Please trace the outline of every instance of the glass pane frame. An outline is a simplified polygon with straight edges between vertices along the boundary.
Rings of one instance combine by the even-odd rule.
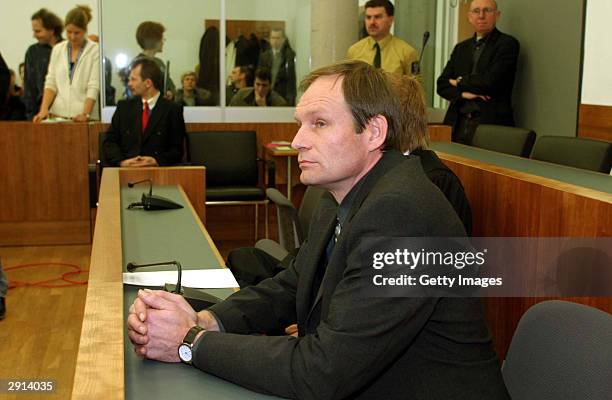
[[[227,3],[233,0],[217,0],[219,11],[219,78],[220,88],[219,97],[220,101],[219,106],[184,107],[185,123],[221,123],[244,122],[294,122],[294,107],[229,107],[225,106],[225,85],[226,81],[225,70],[226,11]],[[98,21],[100,36],[100,49],[101,71],[105,71],[104,51],[106,47],[106,36],[103,27],[105,23],[104,10],[104,4],[109,1],[98,0],[98,8],[100,16]],[[111,122],[116,106],[106,106],[106,74],[101,72],[101,88],[100,95],[102,100],[101,115],[101,122]],[[180,82],[176,82],[176,86],[180,87]],[[112,74],[117,74],[116,67]],[[144,16],[143,20],[148,19]],[[310,58],[309,54],[305,57]],[[310,20],[307,25],[310,26]]]

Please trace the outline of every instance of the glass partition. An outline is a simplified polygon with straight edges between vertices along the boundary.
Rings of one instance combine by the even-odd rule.
[[[219,68],[219,33],[217,28],[212,29],[206,26],[206,21],[219,20],[221,13],[220,0],[177,0],[170,2],[163,0],[150,0],[144,7],[142,3],[120,0],[103,0],[100,7],[102,25],[101,31],[106,83],[105,106],[112,106],[120,99],[130,96],[130,91],[126,84],[129,64],[136,58],[146,55],[155,58],[164,73],[163,91],[164,95],[188,106],[218,106],[220,101]]]
[[[308,62],[310,50],[310,22],[302,20],[308,14],[300,11],[305,7],[309,10],[310,2],[295,0],[229,0],[225,2],[226,28],[225,71],[227,77],[226,88],[226,104],[230,106],[241,106],[245,107],[258,106],[295,106],[298,82],[309,70]]]

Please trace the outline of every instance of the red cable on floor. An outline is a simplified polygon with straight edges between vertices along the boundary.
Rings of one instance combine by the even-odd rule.
[[[35,263],[33,264],[26,264],[3,268],[5,271],[46,266],[61,266],[70,268],[73,270],[64,273],[59,277],[45,280],[32,282],[11,280],[9,278],[9,289],[32,286],[50,288],[57,288],[81,285],[86,285],[88,281],[77,281],[68,278],[89,271],[81,269],[78,265],[63,263]],[[67,284],[52,284],[50,283],[55,281],[63,281]]]

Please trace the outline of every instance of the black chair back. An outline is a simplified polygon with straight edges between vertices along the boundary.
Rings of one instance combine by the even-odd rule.
[[[515,127],[496,125],[483,124],[478,126],[473,137],[471,144],[473,146],[516,156],[529,157],[536,138],[536,133],[532,130]]]
[[[584,169],[605,173],[609,173],[612,166],[612,143],[601,141],[581,138],[560,136],[539,136],[532,151],[530,158],[543,161]]]
[[[258,173],[256,139],[256,133],[252,131],[208,131],[188,133],[190,163],[197,165],[206,165],[206,176],[207,186],[258,186]]]

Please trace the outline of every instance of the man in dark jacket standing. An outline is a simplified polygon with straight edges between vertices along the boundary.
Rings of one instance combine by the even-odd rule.
[[[474,37],[460,43],[455,46],[450,59],[437,81],[437,93],[451,102],[443,123],[453,126],[452,138],[455,142],[470,144],[476,127],[481,123],[514,126],[514,122],[511,97],[516,73],[520,43],[513,37],[497,30],[496,26],[500,13],[494,0],[472,0],[468,14],[469,21],[476,31]]]
[[[31,20],[33,35],[37,42],[29,47],[25,55],[24,78],[24,102],[26,106],[26,116],[30,120],[38,113],[43,96],[45,80],[50,57],[53,46],[63,40],[61,34],[63,30],[63,25],[61,20],[58,16],[44,8],[42,8],[32,15]]]
[[[292,106],[295,104],[296,88],[295,53],[291,47],[282,29],[272,29],[270,33],[270,48],[259,55],[259,67],[264,67],[271,71],[271,86],[273,91],[277,92],[280,96],[284,98],[288,106]]]

